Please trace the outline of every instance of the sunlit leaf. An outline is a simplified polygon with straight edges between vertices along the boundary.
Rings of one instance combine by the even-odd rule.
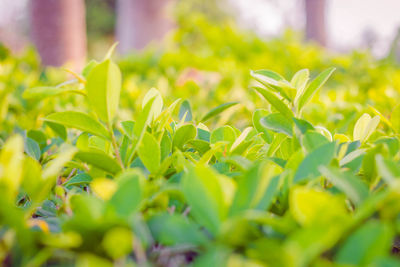
[[[206,114],[205,114],[201,120],[203,122],[211,118],[216,116],[224,111],[229,108],[238,104],[240,102],[228,102],[230,103],[225,103],[218,106],[212,109]]]
[[[116,114],[118,108],[120,95],[121,85],[121,74],[118,66],[109,59],[107,59],[92,68],[87,78],[86,89],[89,102],[92,108],[100,118],[102,121],[109,123],[113,120]]]
[[[273,93],[263,88],[259,87],[254,87],[254,89],[260,93],[273,107],[283,115],[288,118],[290,119],[293,117],[293,113],[286,104]]]
[[[379,116],[376,116],[372,118],[369,114],[365,113],[364,113],[355,124],[353,134],[353,139],[354,141],[359,140],[361,143],[367,140],[369,137],[375,130],[378,125],[380,120]]]
[[[103,152],[99,151],[79,151],[75,156],[75,158],[92,165],[95,167],[110,173],[115,174],[121,171],[121,168],[117,161],[113,158]]]
[[[322,175],[323,175],[334,185],[340,190],[344,192],[349,198],[351,200],[357,205],[358,205],[368,197],[369,190],[367,186],[358,178],[354,176],[350,173],[343,173],[338,170],[331,167],[321,166],[319,169]]]
[[[390,226],[385,223],[373,220],[364,224],[349,237],[342,246],[335,257],[335,261],[339,264],[358,265],[358,266],[365,265],[372,262],[375,259],[382,256],[388,255],[390,250],[391,244],[393,237],[393,232]]]
[[[334,156],[335,150],[335,143],[328,143],[319,147],[308,154],[303,160],[298,167],[293,181],[294,183],[298,183],[303,181],[317,177],[320,173],[318,169],[321,165],[322,166],[328,165]]]
[[[261,125],[272,131],[279,133],[283,133],[289,136],[290,137],[292,137],[293,133],[293,125],[292,121],[284,116],[280,113],[273,113],[268,115],[260,120]]]
[[[150,133],[146,132],[143,137],[141,144],[139,146],[138,152],[139,156],[143,163],[146,167],[151,173],[155,173],[158,169],[160,167],[161,155],[160,146],[157,141]]]
[[[110,137],[109,133],[105,127],[100,123],[91,117],[86,114],[81,112],[71,111],[67,111],[63,112],[54,113],[49,115],[45,118],[46,121],[63,125],[69,127],[75,128],[79,130],[87,132],[95,135],[109,139]]]
[[[298,91],[298,95],[296,95],[295,101],[294,103],[297,109],[297,112],[301,112],[302,108],[308,103],[315,94],[325,83],[329,78],[331,75],[335,70],[335,68],[329,68],[321,73],[312,81],[309,84],[304,90]]]

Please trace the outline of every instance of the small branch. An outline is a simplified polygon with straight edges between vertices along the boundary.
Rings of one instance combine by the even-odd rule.
[[[66,179],[67,182],[73,175],[77,169],[75,168],[74,167]]]
[[[118,162],[122,169],[124,169],[125,168],[120,155],[119,150],[117,143],[112,127],[110,123],[108,123],[108,129],[110,133],[111,137],[112,145],[114,149],[115,154]]]
[[[147,260],[146,254],[144,250],[143,249],[141,242],[135,238],[133,240],[133,251],[135,255],[137,261],[139,265],[140,266],[144,265],[144,264]]]
[[[191,209],[192,208],[188,207],[183,211],[182,215],[185,217],[188,216],[189,213]]]

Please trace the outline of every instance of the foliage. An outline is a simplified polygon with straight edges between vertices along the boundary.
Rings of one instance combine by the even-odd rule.
[[[315,46],[301,44],[293,35],[281,40],[263,41],[251,34],[236,31],[228,25],[216,28],[199,17],[175,34],[176,44],[158,53],[149,52],[114,63],[109,53],[102,61],[90,61],[82,72],[68,77],[65,71],[41,70],[31,53],[17,59],[5,53],[0,66],[1,135],[0,170],[0,256],[3,265],[28,266],[187,266],[375,266],[398,266],[400,261],[394,252],[398,250],[399,212],[399,126],[396,87],[400,70],[392,62],[376,61],[361,53],[345,56],[329,55]]]

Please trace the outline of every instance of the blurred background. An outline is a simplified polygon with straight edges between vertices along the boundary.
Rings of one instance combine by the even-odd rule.
[[[289,29],[301,35],[304,40],[311,40],[335,52],[348,52],[355,49],[368,49],[376,58],[383,58],[396,51],[400,18],[397,13],[400,8],[400,1],[396,0],[236,0],[0,0],[0,41],[14,53],[20,53],[33,44],[39,52],[43,64],[59,66],[68,62],[76,68],[82,67],[87,57],[101,57],[115,40],[119,42],[118,52],[123,55],[150,47],[161,47],[167,43],[159,41],[167,39],[171,32],[180,27],[188,27],[191,20],[187,18],[199,13],[215,24],[229,22],[235,24],[238,28],[255,32],[261,40],[282,36]]]
[[[13,131],[16,121],[21,129],[34,129],[42,125],[40,118],[51,112],[85,107],[83,99],[69,94],[57,99],[49,97],[41,101],[23,98],[26,88],[46,86],[78,86],[64,82],[73,78],[62,66],[86,76],[85,65],[90,66],[90,60],[101,60],[115,42],[119,43],[115,56],[123,75],[120,119],[132,119],[136,111],[141,109],[141,101],[148,90],[155,86],[162,94],[167,105],[179,98],[186,100],[199,117],[211,108],[230,101],[240,101],[241,105],[226,112],[214,123],[218,124],[233,122],[238,127],[244,127],[248,124],[254,110],[269,105],[250,87],[255,84],[250,75],[250,70],[269,69],[278,73],[289,79],[300,69],[309,68],[313,77],[329,67],[336,67],[336,71],[325,87],[303,114],[305,118],[317,124],[322,123],[329,129],[335,129],[342,133],[351,130],[349,126],[355,118],[372,107],[388,117],[400,98],[400,17],[397,13],[400,8],[400,0],[144,0],[0,0],[0,119],[10,125],[2,127],[8,131]],[[329,110],[329,114],[320,111]]]

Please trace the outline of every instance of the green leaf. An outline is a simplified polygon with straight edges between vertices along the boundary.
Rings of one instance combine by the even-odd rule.
[[[115,260],[126,257],[133,249],[133,245],[134,243],[132,230],[126,227],[117,227],[112,228],[106,232],[102,240],[101,245],[109,256]],[[94,263],[95,266],[100,266],[99,264]]]
[[[251,74],[253,77],[257,77],[268,83],[272,85],[278,86],[278,82],[281,81],[286,81],[284,77],[277,73],[273,71],[265,69],[262,70],[252,71],[251,70]]]
[[[155,98],[151,98],[146,104],[139,116],[137,120],[134,124],[133,131],[134,136],[140,141],[144,134],[146,130],[148,125],[150,124],[153,117],[153,105]]]
[[[35,87],[33,88],[29,88],[25,90],[23,94],[23,98],[37,100],[42,99],[53,96],[59,95],[65,93],[72,93],[85,94],[83,91],[71,88],[59,87]]]
[[[320,166],[319,171],[336,187],[340,190],[343,191],[354,204],[359,205],[368,197],[369,192],[368,188],[361,180],[350,173],[349,172],[343,173],[336,169],[332,167]]]
[[[392,126],[396,133],[400,133],[400,105],[396,105],[398,106],[395,106],[391,114],[390,119],[390,123],[391,121]]]
[[[65,141],[67,140],[67,132],[66,128],[62,125],[57,123],[49,122],[51,121],[46,121],[45,124],[57,135]]]
[[[319,133],[314,131],[307,131],[302,137],[301,139],[303,147],[307,150],[305,151],[311,151],[319,147],[324,144],[329,143],[329,141],[326,137]]]
[[[212,109],[207,113],[204,116],[201,120],[203,122],[209,119],[218,115],[227,109],[238,104],[240,102],[229,102],[220,105]]]
[[[109,133],[103,125],[86,114],[81,112],[71,111],[66,111],[64,112],[60,112],[51,114],[45,118],[45,121],[60,124],[69,127],[75,128],[79,130],[93,134],[107,139],[111,139]]]
[[[163,160],[166,159],[172,151],[172,142],[167,132],[164,132],[163,136],[160,143],[160,149],[161,161],[165,161]]]
[[[99,64],[100,63],[94,60],[92,60],[88,62],[82,71],[82,73],[83,77],[87,78],[87,77],[93,68]]]
[[[118,108],[120,95],[121,85],[121,73],[118,66],[109,59],[108,59],[93,67],[88,76],[86,85],[86,89],[89,102],[93,110],[94,110],[101,120],[110,124],[114,118]]]
[[[393,231],[390,226],[382,222],[373,220],[364,224],[351,235],[340,248],[335,257],[335,262],[339,264],[344,264],[356,266],[366,266],[379,257],[388,255],[390,250],[393,237]]]
[[[377,257],[371,264],[371,266],[375,266],[390,267],[395,267],[400,266],[400,261],[394,254],[393,256],[381,257]]]
[[[104,58],[104,60],[111,59],[112,55],[113,55],[116,48],[118,44],[118,42],[115,42],[109,49],[106,54]]]
[[[184,244],[201,245],[206,243],[207,239],[196,224],[180,215],[172,214],[163,214],[157,215],[151,218],[148,223],[151,231],[156,240],[157,241],[166,246],[171,246]]]
[[[42,167],[39,162],[31,157],[25,157],[23,164],[23,172],[21,188],[25,192],[29,195],[30,199],[34,202],[39,199],[37,197],[43,193],[42,172]],[[44,192],[45,195],[49,192]],[[13,178],[16,179],[15,175]]]
[[[124,121],[122,122],[121,123],[122,129],[125,134],[128,138],[132,139],[134,135],[133,132],[134,127],[135,123],[134,121]]]
[[[289,82],[293,85],[292,86],[296,88],[298,93],[297,94],[301,95],[306,86],[309,79],[309,70],[307,69],[303,69],[301,70],[300,70],[293,76],[291,81]]]
[[[210,138],[210,142],[211,144],[215,144],[217,142],[221,142],[219,141],[226,142],[231,145],[235,141],[237,136],[235,130],[230,126],[226,125],[221,127],[220,127],[212,131]]]
[[[308,85],[304,91],[298,91],[298,95],[296,95],[295,101],[294,103],[298,113],[301,112],[302,108],[308,103],[315,94],[325,83],[329,78],[331,75],[335,70],[335,68],[329,68],[321,73]]]
[[[199,164],[194,167],[190,167],[189,171],[184,176],[182,180],[182,189],[185,197],[191,209],[191,213],[198,223],[206,227],[211,233],[216,234],[223,220],[226,216],[227,210],[224,204],[223,193],[219,183],[218,182],[216,174],[208,168]]]
[[[88,139],[88,148],[91,149],[91,148],[98,149],[106,153],[109,151],[110,146],[110,142],[109,142],[106,140],[97,136],[90,136]]]
[[[369,114],[365,113],[358,119],[354,127],[353,134],[353,139],[354,141],[358,140],[362,143],[368,139],[370,135],[374,132],[378,125],[380,121],[380,117],[377,115],[372,118]]]
[[[112,158],[108,155],[103,152],[99,151],[79,151],[74,157],[93,166],[114,175],[121,171],[121,167],[120,166],[115,159]]]
[[[259,70],[255,71],[251,71],[250,75],[265,86],[277,92],[283,97],[290,101],[290,97],[295,89],[289,82],[280,75],[278,73],[268,70]],[[289,93],[289,97],[288,95],[287,93]]]
[[[328,143],[321,146],[316,149],[307,155],[300,164],[296,172],[293,182],[298,183],[310,179],[317,177],[320,173],[318,169],[320,165],[321,166],[328,165],[333,158],[335,153],[335,149],[336,143],[332,142],[333,143]]]
[[[197,131],[197,136],[199,140],[202,140],[208,142],[210,141],[210,138],[211,134],[208,128],[207,127],[205,128],[200,128],[201,122],[198,126]]]
[[[125,164],[128,165],[130,164],[137,150],[146,131],[149,124],[150,124],[153,117],[153,103],[155,99],[156,98],[151,98],[146,104],[139,116],[137,120],[134,124],[133,130],[133,134],[132,138],[135,138],[134,142],[131,149],[127,152],[127,155]]]
[[[85,173],[80,173],[74,176],[63,184],[65,186],[76,186],[85,185],[89,184],[92,180],[92,178],[89,174]]]
[[[151,88],[146,94],[144,97],[142,104],[142,109],[144,109],[147,103],[152,99],[153,99],[152,106],[152,116],[153,116],[151,120],[154,121],[161,113],[163,106],[163,99],[160,93],[157,89],[153,88]]]
[[[24,158],[23,152],[24,148],[23,139],[20,135],[13,135],[7,139],[7,140],[1,148],[0,153],[0,183],[2,187],[2,192],[12,193],[13,194],[17,192],[20,185],[21,180],[23,172],[23,168]]]
[[[122,162],[126,162],[126,158],[129,147],[129,146],[131,143],[130,139],[125,135],[122,138],[122,140],[119,146],[119,150]]]
[[[374,142],[377,144],[384,144],[385,148],[386,146],[389,152],[389,156],[394,157],[400,149],[400,140],[394,137],[383,137],[378,139]]]
[[[276,134],[271,144],[269,145],[267,153],[267,156],[270,157],[274,156],[277,151],[280,147],[288,138],[289,137],[285,134]]]
[[[332,229],[329,225],[340,223],[347,219],[348,215],[345,199],[339,195],[334,195],[327,191],[323,191],[319,189],[308,186],[294,186],[291,190],[289,198],[289,204],[290,212],[296,221],[303,226],[314,226],[312,227],[324,226],[324,229]],[[341,227],[334,227],[333,230],[337,230]]]
[[[37,142],[40,148],[40,149],[44,149],[47,145],[47,138],[43,131],[37,130],[29,130],[27,133],[27,137],[31,138],[32,139]]]
[[[230,152],[232,152],[243,144],[253,129],[252,127],[248,127],[243,130],[243,131],[236,140],[235,140],[230,149]]]
[[[234,197],[230,210],[230,216],[236,215],[249,209],[259,209],[263,210],[268,209],[272,201],[272,197],[275,195],[277,187],[277,183],[273,183],[273,177],[278,174],[281,168],[271,162],[267,162],[266,164],[257,164],[246,172],[243,176],[238,179],[238,188]]]
[[[300,131],[303,134],[310,130],[314,130],[315,129],[313,125],[307,121],[302,119],[296,118],[292,118],[296,126]]]
[[[77,150],[76,148],[68,146],[65,145],[65,148],[63,147],[60,148],[61,151],[57,154],[57,157],[48,163],[44,169],[42,175],[43,180],[52,179],[50,178],[55,178],[61,170],[65,165],[68,162],[72,159],[75,154]]]
[[[96,223],[96,221],[101,218],[104,207],[103,202],[101,199],[89,194],[73,194],[70,199],[71,210],[73,211],[73,215],[76,222],[77,226],[69,224],[68,226],[68,220],[65,225],[66,229],[73,228],[68,230],[71,230],[76,227],[80,227],[84,225],[89,227]]]
[[[139,146],[138,150],[138,154],[141,160],[150,173],[156,173],[160,166],[161,156],[160,146],[157,141],[150,133],[146,132],[145,133],[141,143]]]
[[[252,164],[252,162],[246,158],[241,156],[235,155],[227,157],[225,157],[222,161],[232,165],[240,170],[244,171],[250,168]]]
[[[341,166],[345,166],[354,161],[358,159],[365,154],[365,150],[363,149],[357,149],[353,151],[344,156],[339,162],[340,167]]]
[[[194,267],[216,266],[228,266],[228,261],[230,253],[231,253],[228,248],[221,246],[211,246],[209,250],[195,259],[193,266]],[[235,263],[230,266],[252,266],[240,263],[239,264]]]
[[[174,135],[173,140],[173,148],[176,147],[180,150],[181,150],[185,149],[182,147],[189,141],[195,138],[197,133],[196,127],[195,126],[191,124],[186,124],[188,125],[184,125],[177,129]]]
[[[257,132],[262,133],[261,137],[268,143],[271,143],[273,139],[272,134],[269,130],[260,123],[261,118],[262,118],[271,113],[264,109],[257,109],[253,114],[252,120],[254,127],[257,131]]]
[[[333,141],[333,137],[330,131],[324,127],[322,126],[315,126],[315,130],[319,133],[324,136],[331,142]]]
[[[118,186],[116,191],[111,198],[109,202],[114,208],[118,215],[125,217],[129,217],[130,216],[139,210],[143,197],[143,191],[142,187],[143,179],[139,173],[135,170],[131,170],[121,174],[115,178]]]
[[[261,125],[272,131],[279,133],[283,133],[289,136],[290,137],[292,137],[293,133],[293,125],[292,121],[280,113],[273,113],[268,115],[260,120]]]
[[[256,90],[270,103],[273,107],[283,115],[289,119],[290,119],[293,117],[293,113],[284,102],[280,99],[273,93],[269,91],[266,89],[258,87],[252,87]]]
[[[376,164],[378,173],[389,185],[393,184],[396,180],[400,178],[400,169],[399,165],[392,160],[386,159],[384,159],[382,155],[376,155]]]
[[[81,133],[76,140],[75,146],[80,150],[89,150],[89,140],[90,134],[89,134],[85,132],[83,133]]]
[[[181,102],[181,99],[177,99],[169,106],[165,109],[164,110],[157,119],[157,127],[155,132],[160,132],[164,131],[164,128],[169,128],[170,125],[169,124],[172,118],[172,115],[180,102]]]
[[[34,140],[28,137],[25,141],[25,151],[28,155],[37,160],[39,160],[41,155],[41,151],[38,143]]]
[[[192,116],[192,111],[190,103],[188,100],[184,100],[181,105],[179,111],[179,119],[182,120],[185,115],[185,122],[187,122],[192,121],[193,115]]]
[[[202,155],[206,152],[211,149],[209,142],[203,140],[195,139],[191,139],[187,144],[194,149],[200,153],[200,155]]]

